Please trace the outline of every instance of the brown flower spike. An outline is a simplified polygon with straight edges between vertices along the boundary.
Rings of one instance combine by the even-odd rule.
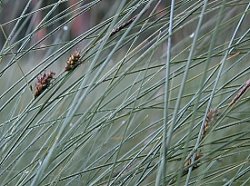
[[[44,74],[37,77],[37,83],[35,83],[35,91],[34,96],[35,98],[39,96],[50,84],[50,83],[53,78],[55,74],[56,73],[51,71],[48,73],[44,73]]]
[[[130,19],[124,23],[118,26],[117,28],[113,29],[110,36],[113,36],[114,35],[124,28],[130,25],[136,18],[136,16]]]
[[[203,154],[200,152],[199,152],[195,153],[193,168],[194,169],[198,168],[199,167],[200,159],[201,158]],[[183,176],[188,173],[188,170],[192,163],[192,156],[186,160],[184,165],[184,169],[182,174]]]
[[[207,114],[206,116],[205,123],[203,130],[203,134],[202,138],[204,138],[208,131],[210,123],[211,124],[215,119],[216,121],[217,116],[219,115],[219,111],[216,109],[210,109]]]
[[[65,67],[65,71],[70,71],[74,69],[79,65],[79,61],[80,57],[81,57],[79,52],[77,51],[76,51],[72,54],[71,55],[68,60]]]
[[[250,79],[248,80],[247,80],[243,86],[238,92],[233,99],[229,104],[229,106],[231,106],[235,104],[242,96],[246,91],[247,93],[247,91],[250,87]]]

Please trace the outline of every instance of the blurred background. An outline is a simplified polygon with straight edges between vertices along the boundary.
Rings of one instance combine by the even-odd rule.
[[[76,37],[85,32],[95,25],[103,21],[113,15],[119,2],[115,0],[103,1],[90,1],[92,0],[82,1],[73,0],[65,1],[58,1],[24,0],[21,2],[17,2],[13,0],[8,1],[1,1],[0,23],[2,27],[0,34],[0,48],[2,48],[13,28],[18,27],[16,33],[12,33],[13,36],[9,42],[17,41],[26,36],[35,30],[31,36],[30,45],[40,41],[40,46],[51,44],[58,38],[58,34],[60,34],[60,38],[66,41],[71,40]],[[157,11],[162,14],[164,13],[164,7],[167,5],[161,2],[157,9]],[[61,28],[54,34],[45,39],[46,35],[58,27]],[[46,20],[53,19],[54,20],[52,24],[46,24]],[[92,9],[87,6],[93,4]],[[141,11],[138,9],[135,14]],[[73,20],[69,23],[65,23],[71,20]],[[58,6],[54,7],[57,2]],[[49,10],[51,12],[48,16]],[[52,7],[54,11],[51,11]],[[63,27],[59,26],[63,24]]]

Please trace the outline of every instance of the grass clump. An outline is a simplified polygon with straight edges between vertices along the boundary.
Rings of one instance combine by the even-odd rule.
[[[24,7],[18,7],[18,2],[13,4],[21,13],[9,18],[5,18],[1,25],[2,42],[0,57],[1,61],[0,84],[0,178],[1,185],[204,185],[249,185],[249,179],[249,89],[249,25],[249,1],[172,1],[168,4],[155,0],[115,1],[109,4],[105,12],[98,14],[98,8],[106,6],[106,2],[97,0],[89,2],[80,1],[73,3],[59,1],[47,4],[44,0],[34,5],[29,0]],[[77,34],[73,30],[82,14],[93,19],[88,28]],[[4,12],[4,8],[9,6],[7,2],[2,2],[0,11]]]

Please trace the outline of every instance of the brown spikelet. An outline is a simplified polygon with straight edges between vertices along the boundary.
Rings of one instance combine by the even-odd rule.
[[[193,165],[193,169],[195,169],[199,167],[200,159],[202,157],[202,153],[200,152],[196,152],[198,153],[195,153],[194,163]],[[182,175],[185,176],[183,175],[187,174],[188,170],[192,163],[192,156],[186,160],[184,164],[184,169]]]
[[[216,118],[219,114],[218,109],[210,109],[207,114],[206,117],[204,126],[203,131],[202,138],[204,138],[208,131],[210,125]]]
[[[203,155],[200,150],[192,155],[188,156],[185,162],[184,163],[184,167],[182,171],[182,175],[180,176],[185,176],[188,172],[189,169],[192,165],[192,170],[193,170],[199,167],[200,165],[200,160]],[[171,185],[175,183],[176,181],[176,177],[173,178],[173,180],[172,178],[168,184],[169,185]],[[192,161],[193,155],[195,155],[193,163]]]
[[[81,57],[79,52],[77,51],[76,51],[72,54],[71,54],[67,62],[65,67],[65,71],[70,71],[74,69],[79,65],[79,61],[80,57]]]
[[[229,104],[229,106],[231,106],[235,104],[249,88],[250,86],[250,79],[246,81],[244,85],[238,92],[233,99]]]
[[[114,35],[124,28],[128,26],[135,20],[136,16],[132,18],[120,25],[116,28],[112,30],[111,35],[109,36],[113,36]]]
[[[37,82],[35,84],[35,91],[34,96],[35,98],[39,96],[50,84],[51,80],[52,80],[55,74],[56,73],[51,71],[48,73],[44,73],[44,74],[37,77]]]

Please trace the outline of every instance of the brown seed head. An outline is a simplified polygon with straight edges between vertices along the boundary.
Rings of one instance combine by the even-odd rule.
[[[55,74],[55,73],[51,71],[48,73],[44,73],[44,74],[37,77],[37,83],[35,83],[35,91],[34,96],[35,98],[39,96],[50,84],[50,82],[53,78]]]
[[[79,61],[80,57],[81,57],[79,52],[77,51],[76,50],[73,54],[72,53],[66,63],[65,70],[66,71],[70,71],[77,67],[79,65]]]

